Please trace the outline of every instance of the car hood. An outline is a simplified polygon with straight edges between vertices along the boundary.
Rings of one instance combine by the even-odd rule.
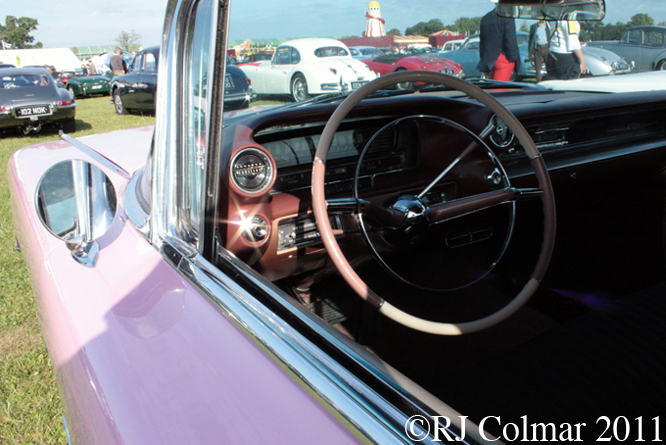
[[[18,103],[35,103],[38,101],[43,101],[52,99],[56,94],[56,89],[52,85],[47,86],[31,86],[18,88],[0,89],[0,98],[1,98],[9,102]]]
[[[439,66],[444,65],[448,67],[452,67],[455,65],[451,61],[441,57],[436,57],[424,55],[420,56],[410,56],[416,63],[425,64],[433,66]]]
[[[568,91],[577,91],[611,93],[651,91],[654,90],[663,90],[666,83],[666,71],[654,71],[625,75],[620,75],[595,77],[572,80],[553,80],[540,82],[539,85],[553,90]]]
[[[620,56],[613,52],[602,48],[583,46],[582,50],[584,54],[591,54],[609,62],[618,61],[623,60]]]

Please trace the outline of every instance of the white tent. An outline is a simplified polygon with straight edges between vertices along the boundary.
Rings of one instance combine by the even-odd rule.
[[[72,70],[81,67],[81,62],[73,52],[68,48],[49,48],[47,49],[8,49],[0,50],[0,62],[5,63],[12,64],[18,67],[25,66],[40,65],[47,65],[54,66],[57,71]]]

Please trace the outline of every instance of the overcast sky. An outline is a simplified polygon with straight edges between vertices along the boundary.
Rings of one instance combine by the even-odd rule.
[[[93,45],[112,45],[121,31],[134,31],[142,36],[141,43],[146,46],[159,44],[167,0],[0,0],[0,20],[4,25],[4,16],[11,15],[18,17],[25,16],[38,19],[39,27],[32,35],[46,47],[63,47]],[[230,39],[317,36],[337,36],[359,35],[365,28],[364,12],[370,0],[232,0],[231,13],[232,21]],[[387,29],[396,28],[403,32],[408,27],[438,17],[446,25],[454,22],[463,10],[466,17],[481,16],[491,8],[490,0],[440,0],[441,8],[433,12],[433,0],[379,0]],[[658,22],[666,20],[666,0],[606,0],[607,15],[603,23],[627,22],[633,14],[647,12]],[[282,16],[266,13],[266,5],[279,6]],[[284,23],[290,24],[291,35],[284,35]],[[345,18],[338,20],[332,19],[332,14]],[[408,11],[403,10],[406,1],[409,5]]]

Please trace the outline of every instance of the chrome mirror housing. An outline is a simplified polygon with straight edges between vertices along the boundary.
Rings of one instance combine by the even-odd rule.
[[[117,207],[117,199],[115,190],[108,177],[100,168],[81,160],[71,160],[59,163],[51,167],[41,179],[37,191],[36,202],[37,212],[44,226],[55,236],[65,241],[75,260],[88,267],[94,267],[98,256],[99,247],[96,241],[108,231],[116,215]]]
[[[510,18],[541,20],[558,20],[566,18],[571,18],[580,21],[589,21],[602,20],[605,15],[605,0],[499,0],[496,10],[499,16]]]

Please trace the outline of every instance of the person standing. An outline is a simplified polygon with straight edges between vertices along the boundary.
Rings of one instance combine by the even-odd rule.
[[[116,47],[114,50],[114,54],[111,58],[109,62],[109,66],[115,76],[119,75],[123,75],[127,73],[127,66],[125,61],[121,55],[120,48]]]
[[[517,43],[515,23],[514,19],[501,17],[497,15],[496,11],[493,9],[483,17],[480,23],[480,43],[479,47],[480,59],[477,69],[483,73],[485,77],[491,78],[495,80],[509,81],[513,72],[518,70],[520,63],[519,51]]]
[[[541,68],[547,59],[549,51],[549,43],[552,33],[549,24],[544,20],[539,20],[538,22],[530,26],[529,42],[528,46],[531,59],[535,67],[537,82],[541,82],[542,78]]]
[[[556,21],[556,27],[550,40],[549,47],[549,54],[547,60],[547,72],[549,78],[562,80],[575,79],[588,72],[579,39],[580,25],[575,19],[568,19]]]

